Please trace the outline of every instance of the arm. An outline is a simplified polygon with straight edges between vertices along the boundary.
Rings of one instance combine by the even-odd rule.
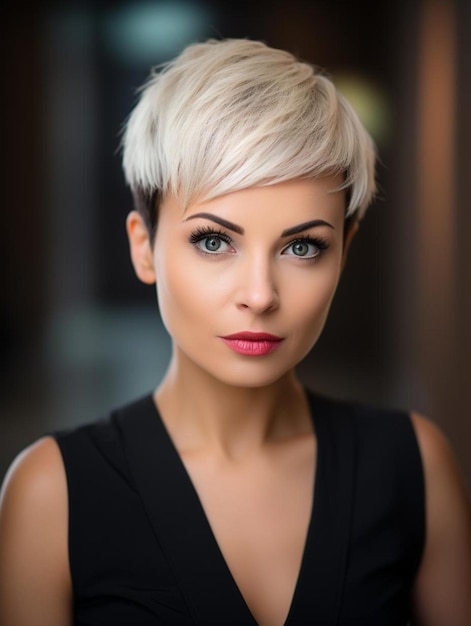
[[[413,623],[419,626],[471,626],[471,512],[468,494],[454,456],[447,441],[439,429],[424,417],[412,414],[412,419],[417,435],[424,465],[426,500],[426,540],[424,552],[415,587],[414,596],[416,619]]]
[[[21,453],[13,463],[5,479],[0,499],[0,626],[68,626],[72,623],[71,612],[71,585],[69,568],[67,539],[68,531],[67,492],[65,473],[60,452],[55,441],[49,437],[40,440]]]

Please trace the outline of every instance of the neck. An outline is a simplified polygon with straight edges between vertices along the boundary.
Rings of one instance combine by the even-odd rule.
[[[178,449],[182,452],[195,450],[209,447],[226,456],[242,458],[270,443],[305,434],[313,429],[304,390],[292,370],[280,379],[264,387],[237,387],[216,379],[193,363],[184,358],[174,355],[166,375],[156,391],[154,397],[164,422]]]

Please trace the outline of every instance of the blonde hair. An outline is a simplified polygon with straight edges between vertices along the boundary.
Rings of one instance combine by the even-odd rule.
[[[211,40],[190,45],[174,60],[153,69],[149,79],[142,87],[138,102],[125,124],[123,136],[123,164],[126,180],[133,192],[137,207],[144,212],[152,210],[149,205],[169,193],[177,195],[183,208],[196,199],[202,201],[245,188],[272,184],[296,178],[314,177],[342,173],[347,194],[346,216],[362,217],[375,191],[375,151],[373,142],[352,107],[328,78],[312,65],[298,60],[290,53],[269,47],[263,42],[244,39]]]

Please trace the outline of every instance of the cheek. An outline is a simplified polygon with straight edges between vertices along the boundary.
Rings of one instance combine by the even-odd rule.
[[[295,328],[294,335],[298,341],[305,344],[308,351],[317,340],[325,324],[338,283],[339,271],[334,267],[324,272],[313,272],[309,280],[298,280],[292,279],[289,284],[290,293],[289,298],[295,305],[290,307],[292,323]]]
[[[211,276],[204,272],[194,258],[184,259],[167,254],[164,258],[156,260],[157,274],[157,298],[162,319],[168,331],[172,335],[198,324],[203,324],[205,328],[208,323],[207,317],[218,294],[217,285],[211,280]]]
[[[157,298],[162,319],[168,331],[172,334],[173,328],[179,324],[180,318],[186,318],[187,321],[193,319],[187,315],[187,310],[192,310],[192,301],[199,290],[195,289],[189,289],[184,275],[180,272],[177,263],[172,267],[171,263],[159,273],[156,286],[157,290]]]
[[[313,268],[311,273],[304,274],[300,272],[294,273],[285,280],[285,291],[290,300],[296,301],[299,309],[307,316],[318,313],[328,309],[336,291],[340,273],[337,264],[331,264],[321,268]]]

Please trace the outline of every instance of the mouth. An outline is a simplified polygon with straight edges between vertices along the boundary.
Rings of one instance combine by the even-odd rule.
[[[234,351],[240,354],[251,356],[262,356],[270,353],[277,349],[284,338],[267,333],[259,332],[249,332],[247,331],[220,337],[223,342]]]

